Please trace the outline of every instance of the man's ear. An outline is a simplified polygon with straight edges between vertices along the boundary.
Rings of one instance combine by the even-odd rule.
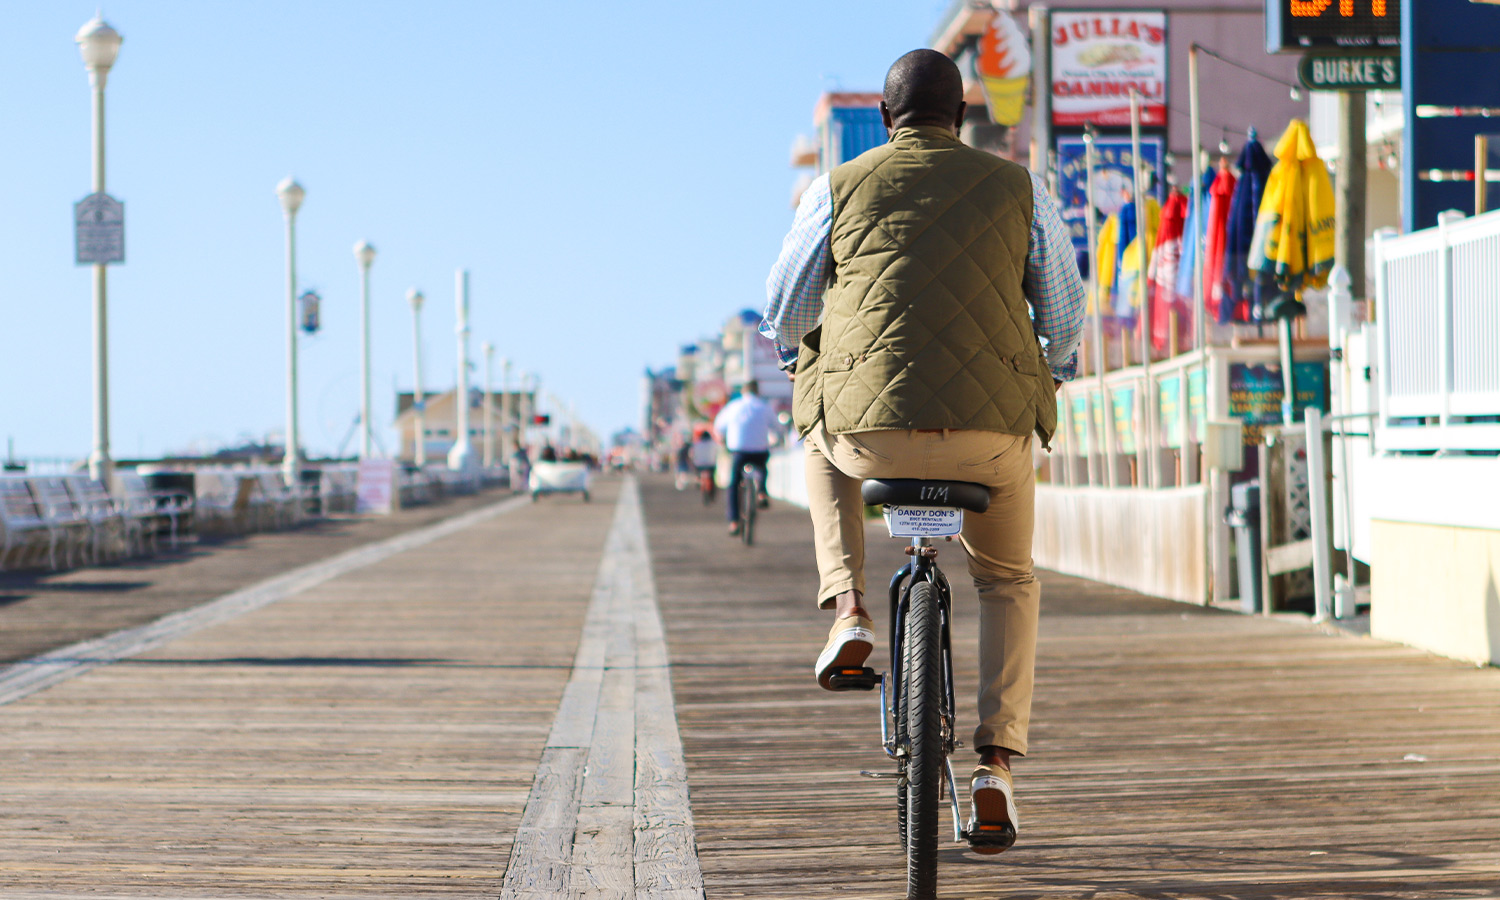
[[[882,100],[879,105],[882,120],[885,127],[889,133],[894,131],[891,115],[886,103]]]
[[[955,134],[961,134],[963,124],[967,105],[965,101],[961,101],[959,105],[954,125]]]

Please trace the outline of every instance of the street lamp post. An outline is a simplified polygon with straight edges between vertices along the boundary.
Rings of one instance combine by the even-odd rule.
[[[283,460],[283,478],[289,487],[296,488],[299,477],[299,432],[297,374],[298,364],[296,291],[295,218],[306,192],[294,179],[288,177],[277,185],[276,192],[285,216],[287,320],[287,419]]]
[[[483,451],[483,464],[486,469],[493,467],[495,460],[493,412],[492,408],[493,402],[491,373],[493,357],[495,349],[491,342],[485,341],[482,346],[484,358],[484,398],[483,421],[484,436]]]
[[[88,72],[93,94],[92,128],[93,194],[105,194],[105,89],[109,72],[116,59],[122,40],[121,35],[97,16],[85,24],[74,37]],[[93,267],[93,296],[94,300],[93,337],[95,386],[93,446],[89,458],[90,476],[108,486],[111,480],[113,464],[110,457],[109,438],[107,326],[107,264],[96,262]]]
[[[468,339],[469,335],[468,314],[468,271],[460,269],[456,273],[456,296],[457,318],[456,328],[458,359],[455,398],[457,417],[457,435],[448,457],[449,469],[465,471],[471,466],[472,456],[470,435],[469,390],[468,372],[469,364]]]
[[[412,310],[413,322],[414,374],[413,406],[414,418],[414,463],[420,469],[426,465],[425,434],[425,396],[422,380],[420,314],[425,298],[421,292],[414,288],[408,291],[407,298]]]
[[[373,456],[371,409],[370,362],[370,315],[369,276],[371,267],[376,256],[376,249],[365,240],[361,240],[354,247],[353,251],[361,270],[361,378],[360,423],[361,427],[360,458],[365,459]]]
[[[512,364],[510,358],[504,358],[502,362],[502,366],[501,451],[504,459],[509,460],[514,452],[515,408],[515,399],[512,388],[511,372]]]

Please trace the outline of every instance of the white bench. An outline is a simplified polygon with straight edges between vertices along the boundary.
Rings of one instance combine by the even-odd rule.
[[[185,492],[154,490],[150,488],[142,474],[126,470],[117,470],[115,474],[115,490],[128,521],[133,519],[141,525],[141,532],[138,538],[143,546],[148,542],[154,550],[162,531],[166,530],[171,548],[177,547],[183,521],[192,517],[195,507],[194,498]]]
[[[57,550],[60,544],[65,552],[64,565],[73,566],[74,558],[85,556],[90,530],[89,522],[77,508],[67,488],[65,478],[57,476],[27,478],[36,508],[51,534],[49,553],[49,563],[53,569],[57,568]]]
[[[66,477],[63,481],[76,511],[87,523],[90,562],[94,564],[140,551],[141,543],[133,538],[140,529],[139,522],[130,522],[122,508],[100,482],[81,474]]]
[[[252,528],[252,496],[255,489],[254,480],[229,469],[197,469],[195,473],[195,520],[199,534],[243,534]]]
[[[25,476],[0,476],[0,538],[4,538],[0,550],[0,571],[10,564],[27,565],[36,562],[43,552],[53,553],[52,533],[36,506]]]

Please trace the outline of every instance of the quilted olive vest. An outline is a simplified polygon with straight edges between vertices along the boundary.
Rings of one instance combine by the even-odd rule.
[[[1054,386],[1034,331],[1022,285],[1029,246],[1032,200],[1031,177],[1023,167],[967,146],[943,128],[916,128],[896,130],[890,142],[836,168],[831,175],[832,213],[831,254],[834,271],[821,325],[808,334],[799,350],[793,415],[803,435],[822,419],[830,433],[899,429],[974,429],[1022,435],[1035,431],[1047,443],[1056,425]]]

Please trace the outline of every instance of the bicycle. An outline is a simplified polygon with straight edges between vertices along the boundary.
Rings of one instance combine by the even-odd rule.
[[[739,535],[746,546],[753,546],[755,522],[760,499],[764,492],[760,468],[747,462],[742,468],[738,494],[740,531]]]
[[[897,779],[897,830],[907,858],[908,898],[935,897],[940,808],[945,790],[952,815],[954,840],[977,846],[1008,848],[1015,840],[1014,829],[965,831],[950,756],[957,747],[950,625],[951,593],[949,582],[937,564],[933,538],[951,539],[961,532],[964,510],[982,514],[989,505],[989,489],[976,483],[906,479],[870,479],[862,484],[862,498],[866,504],[882,507],[890,536],[915,539],[905,550],[912,560],[896,572],[889,585],[891,653],[889,673],[880,674],[868,667],[845,669],[830,678],[835,689],[880,690],[881,738],[885,752],[897,765],[896,773],[864,771],[862,776]]]
[[[701,468],[697,471],[702,502],[706,506],[712,505],[716,497],[717,487],[715,481],[715,474],[713,468]]]

